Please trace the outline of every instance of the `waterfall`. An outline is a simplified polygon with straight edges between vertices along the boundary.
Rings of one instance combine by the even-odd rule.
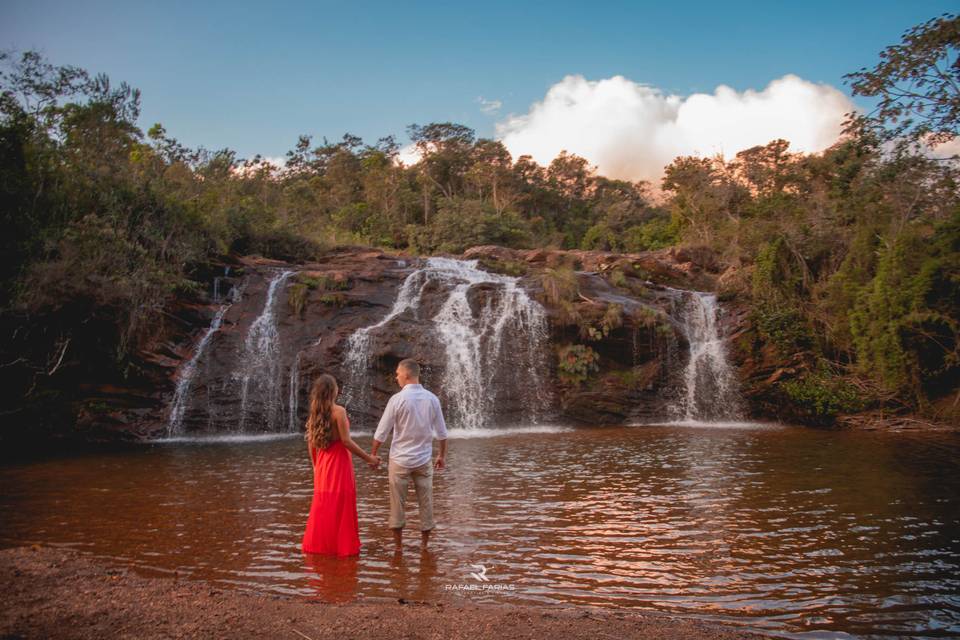
[[[689,359],[683,374],[684,386],[678,399],[673,408],[674,417],[689,422],[712,421],[735,421],[743,419],[736,373],[727,360],[726,345],[719,333],[717,319],[719,310],[716,295],[711,293],[674,290],[675,296],[675,311],[689,344]]]
[[[180,373],[169,414],[167,428],[168,436],[175,436],[181,431],[183,419],[189,404],[191,386],[196,375],[197,365],[207,348],[215,332],[219,330],[224,316],[232,304],[225,304],[218,309],[209,327],[198,344],[191,359],[184,365]]]
[[[435,273],[427,267],[416,270],[405,279],[391,308],[383,319],[373,325],[361,328],[350,335],[347,342],[343,368],[347,380],[343,396],[343,402],[355,409],[365,410],[369,408],[369,380],[366,373],[371,365],[371,349],[372,333],[390,322],[409,309],[414,309],[418,306],[423,289],[427,283],[434,279]]]
[[[461,426],[468,428],[481,428],[491,414],[496,393],[501,385],[523,384],[523,376],[529,376],[532,389],[538,393],[528,399],[533,403],[526,419],[535,422],[545,396],[541,379],[542,367],[529,358],[542,356],[546,330],[545,310],[519,287],[517,278],[493,274],[477,269],[475,260],[469,262],[433,258],[435,267],[449,280],[457,281],[440,310],[433,319],[434,328],[444,346],[446,354],[445,386],[447,395],[456,409]],[[489,299],[475,318],[467,293],[475,284],[490,283],[499,285],[497,298]],[[503,352],[505,330],[508,325],[523,341],[516,352]],[[512,370],[506,372],[496,366],[502,357]]]
[[[298,352],[290,369],[288,397],[288,431],[295,432],[299,430],[299,420],[298,413],[299,407],[300,367],[302,352]]]
[[[385,317],[376,324],[357,330],[347,341],[344,368],[348,381],[345,401],[367,408],[369,380],[367,374],[372,362],[372,344],[379,329],[408,311],[432,331],[422,331],[419,335],[435,338],[443,350],[444,371],[438,392],[447,400],[448,421],[465,429],[481,428],[495,412],[498,395],[506,391],[519,393],[523,398],[524,420],[534,423],[547,407],[548,399],[542,377],[545,366],[547,326],[545,310],[519,286],[517,278],[495,274],[478,269],[476,260],[466,261],[444,258],[431,258],[406,278],[393,305]],[[446,297],[433,318],[419,318],[418,313],[424,288],[431,281],[446,289]],[[486,301],[475,311],[470,301],[476,285],[491,285]]]
[[[214,335],[220,328],[225,315],[232,305],[240,299],[242,287],[236,286],[230,289],[230,301],[219,308],[213,318],[210,325],[198,344],[191,359],[184,365],[180,373],[168,417],[168,436],[178,435],[182,430],[182,423],[190,402],[190,393],[199,363]]]
[[[225,265],[224,270],[224,275],[215,277],[213,284],[213,301],[217,303],[221,302],[221,289],[220,285],[223,280],[229,278],[230,272],[230,267]]]
[[[246,423],[250,409],[251,401],[250,394],[254,391],[260,406],[264,430],[271,431],[279,430],[278,417],[282,413],[280,345],[276,322],[275,307],[278,290],[294,272],[289,270],[278,273],[269,284],[263,310],[250,327],[246,338],[244,352],[241,360],[242,370],[240,432],[245,431]]]

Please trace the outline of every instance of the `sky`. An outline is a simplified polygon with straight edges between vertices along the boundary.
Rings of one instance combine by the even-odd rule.
[[[800,2],[498,2],[241,2],[64,2],[5,0],[0,4],[0,48],[7,51],[40,50],[53,64],[78,66],[142,89],[142,129],[160,121],[171,135],[190,147],[232,148],[242,157],[282,158],[302,134],[336,141],[349,132],[369,142],[393,133],[404,144],[408,124],[451,121],[473,127],[479,136],[501,138],[515,157],[526,152],[544,164],[563,149],[585,156],[608,176],[655,180],[665,163],[678,154],[726,154],[779,137],[790,139],[796,151],[819,151],[835,140],[844,111],[870,104],[852,97],[842,75],[877,63],[879,52],[913,26],[955,8],[955,3],[925,0]]]

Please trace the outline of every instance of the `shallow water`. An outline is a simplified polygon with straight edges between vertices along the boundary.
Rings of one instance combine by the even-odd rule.
[[[401,556],[394,555],[387,520],[386,474],[356,460],[362,551],[359,559],[304,558],[298,551],[313,488],[304,441],[282,437],[154,444],[135,451],[81,455],[0,466],[0,544],[55,543],[130,563],[148,573],[173,573],[238,586],[331,601],[380,598],[435,599],[644,608],[795,637],[893,636],[960,637],[960,434],[948,433],[825,432],[790,426],[741,424],[722,426],[649,425],[632,427],[508,429],[452,435],[447,470],[435,475],[435,506],[438,528],[430,553],[420,554],[414,529]],[[408,523],[417,526],[416,500],[411,492]],[[356,438],[368,448],[370,434]]]

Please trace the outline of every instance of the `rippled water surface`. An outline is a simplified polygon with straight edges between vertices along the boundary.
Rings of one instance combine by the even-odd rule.
[[[950,433],[904,434],[818,431],[778,425],[711,427],[657,425],[618,428],[513,430],[452,437],[447,470],[435,476],[435,505],[438,527],[431,553],[421,554],[413,534],[401,555],[394,554],[386,519],[388,507],[386,475],[356,461],[362,549],[359,559],[304,558],[298,551],[313,488],[306,447],[299,437],[154,444],[137,451],[67,457],[0,467],[0,542],[7,546],[29,542],[56,543],[131,563],[148,572],[173,572],[228,584],[331,601],[378,598],[437,599],[646,608],[793,636],[960,636],[960,436]],[[412,492],[410,524],[418,522]],[[357,439],[369,447],[369,435]]]

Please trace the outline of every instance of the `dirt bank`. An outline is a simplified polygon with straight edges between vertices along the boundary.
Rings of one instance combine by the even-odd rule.
[[[726,639],[763,637],[741,631],[656,614],[563,607],[473,605],[447,602],[415,603],[392,602],[332,605],[282,597],[222,589],[203,582],[148,577],[73,551],[35,546],[0,550],[0,579],[4,585],[3,604],[0,608],[0,638],[287,638],[296,639],[345,638],[394,639],[403,638],[488,638],[507,639],[555,637],[572,638],[707,638]]]

